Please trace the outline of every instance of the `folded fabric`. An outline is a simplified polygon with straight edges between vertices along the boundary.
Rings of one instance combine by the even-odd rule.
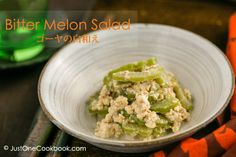
[[[217,157],[222,155],[222,157],[236,157],[236,89],[229,105],[230,111],[230,120],[226,124],[222,125],[217,129],[211,133],[206,136],[199,139],[189,138],[185,139],[178,144],[174,149],[170,150],[169,149],[165,150],[161,150],[152,154],[151,157]],[[226,54],[233,68],[234,74],[236,74],[236,13],[230,17],[229,24],[229,37]],[[220,125],[224,122],[224,113],[217,118]]]
[[[153,157],[204,157],[214,157],[218,156],[223,153],[236,143],[236,119],[233,119],[228,122],[210,134],[205,137],[200,139],[188,138],[184,140],[176,147],[170,152],[166,152],[162,150],[153,154]]]
[[[231,64],[234,71],[234,74],[236,74],[236,13],[232,15],[229,22],[229,36],[227,48],[226,54],[228,58],[229,59]],[[236,116],[236,91],[235,89],[234,94],[231,100],[230,107],[231,114],[231,118],[235,118]]]

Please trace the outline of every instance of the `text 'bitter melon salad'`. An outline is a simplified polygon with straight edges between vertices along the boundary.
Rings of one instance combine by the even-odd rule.
[[[156,58],[151,58],[146,60],[132,63],[125,65],[111,71],[104,77],[102,89],[91,97],[87,102],[90,113],[99,117],[100,120],[97,122],[95,130],[95,135],[102,138],[115,138],[128,137],[134,139],[150,139],[159,137],[171,132],[175,132],[179,130],[181,126],[181,123],[190,119],[190,115],[189,111],[193,108],[191,95],[190,91],[181,87],[179,82],[176,80],[175,76],[157,63]]]

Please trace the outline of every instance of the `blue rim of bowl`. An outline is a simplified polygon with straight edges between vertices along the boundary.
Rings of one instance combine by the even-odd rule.
[[[231,65],[228,59],[222,51],[216,46],[211,42],[205,38],[199,35],[187,30],[172,26],[160,24],[148,24],[139,23],[135,24],[132,24],[132,26],[145,28],[146,27],[153,26],[151,27],[159,26],[166,27],[187,33],[195,36],[206,42],[218,50],[218,52],[225,60],[231,72],[231,78],[232,82],[230,92],[225,102],[218,112],[216,112],[213,116],[206,120],[202,122],[197,126],[178,134],[167,138],[163,138],[166,136],[164,136],[150,140],[144,141],[138,140],[130,141],[128,140],[122,141],[111,139],[95,138],[88,135],[82,134],[78,134],[74,133],[67,127],[63,124],[56,120],[56,118],[51,115],[47,110],[43,101],[41,94],[41,82],[45,71],[48,66],[51,62],[53,62],[56,57],[67,45],[60,50],[51,57],[44,67],[40,75],[38,83],[38,96],[41,107],[43,111],[52,123],[56,125],[59,128],[72,136],[90,143],[94,143],[106,145],[121,146],[126,147],[126,146],[130,147],[143,146],[158,144],[162,143],[163,145],[165,144],[172,143],[172,142],[180,140],[185,137],[191,135],[200,129],[204,127],[210,123],[219,115],[223,112],[229,103],[233,95],[235,86],[235,80],[233,70]],[[100,31],[95,31],[98,32]],[[91,34],[93,33],[88,33]]]

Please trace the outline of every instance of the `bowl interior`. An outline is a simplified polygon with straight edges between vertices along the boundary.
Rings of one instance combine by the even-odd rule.
[[[187,133],[191,133],[202,127],[214,119],[219,112],[223,110],[230,98],[233,88],[233,79],[231,70],[227,61],[218,48],[206,40],[192,33],[179,29],[167,26],[157,25],[146,25],[139,24],[131,26],[131,31],[106,31],[94,32],[99,38],[99,43],[93,44],[70,44],[62,49],[47,65],[42,74],[39,85],[39,95],[43,109],[54,123],[71,134],[75,136],[91,142],[119,144],[130,143],[130,141],[110,139],[102,139],[95,136],[94,131],[96,119],[88,113],[85,103],[89,96],[101,87],[104,75],[110,70],[124,64],[135,61],[146,59],[153,56],[157,57],[160,64],[170,71],[174,73],[183,86],[191,90],[194,101],[194,108],[191,114],[191,120],[183,124],[181,128],[178,132],[167,135],[152,141],[161,141],[173,137],[177,138]],[[134,144],[141,141],[132,141]]]

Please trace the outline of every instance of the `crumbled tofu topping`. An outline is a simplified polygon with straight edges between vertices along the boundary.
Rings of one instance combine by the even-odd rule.
[[[110,102],[112,99],[112,97],[108,95],[111,93],[109,92],[106,86],[103,86],[103,88],[101,90],[98,101],[93,101],[92,104],[92,110],[102,110],[104,106],[109,106]]]
[[[173,109],[172,109],[164,115],[169,119],[169,120],[173,122],[173,124],[172,128],[173,132],[174,132],[178,131],[181,125],[181,122],[184,120],[189,120],[190,116],[190,115],[185,108],[184,108],[180,105],[177,106]]]
[[[127,98],[122,96],[119,96],[115,101],[111,101],[111,105],[108,110],[108,114],[106,115],[104,119],[106,122],[110,122],[115,121],[113,122],[118,122],[122,123],[124,120],[125,119],[124,116],[118,113],[120,110],[126,108],[124,107],[128,105],[128,103]]]
[[[97,122],[97,126],[95,130],[95,135],[100,137],[105,138],[114,137],[112,136],[118,137],[122,134],[122,130],[120,126],[118,124],[114,123],[108,123],[103,120],[101,122]]]
[[[125,107],[125,109],[128,114],[132,114],[135,113],[137,117],[138,118],[145,121],[145,125],[149,128],[155,128],[156,126],[156,120],[159,118],[156,112],[150,110],[150,104],[148,100],[147,95],[136,95],[136,100],[130,105]]]
[[[145,125],[149,128],[155,128],[156,126],[156,122],[159,118],[159,117],[156,113],[156,112],[148,110],[148,112],[145,117],[144,119],[145,121]]]
[[[147,128],[153,128],[157,127],[157,123],[160,119],[159,115],[154,111],[150,111],[150,103],[148,100],[148,96],[153,96],[156,100],[160,101],[166,98],[176,98],[176,94],[173,90],[173,87],[165,87],[161,88],[155,81],[151,81],[132,84],[118,84],[116,80],[112,82],[113,87],[112,91],[117,90],[120,94],[125,88],[127,92],[135,94],[135,100],[129,105],[128,99],[124,96],[119,96],[115,99],[112,98],[109,91],[106,86],[103,86],[97,101],[92,101],[92,110],[101,110],[104,106],[108,106],[108,112],[105,117],[101,121],[97,123],[95,131],[95,135],[103,138],[118,137],[122,134],[122,128],[120,127],[123,123],[127,123],[127,118],[119,112],[124,109],[129,115],[135,115],[138,119],[142,120]],[[176,101],[180,104],[165,114],[166,118],[172,122],[171,130],[174,132],[178,131],[181,126],[182,121],[189,119],[190,115],[185,108],[182,107],[178,99],[173,99],[173,101]],[[191,95],[189,91],[185,90],[184,92],[187,94],[189,99],[191,99]],[[160,128],[160,134],[166,129]]]
[[[128,71],[130,70],[121,71],[117,70],[121,74],[118,79],[112,78],[110,75],[115,73],[110,73],[105,77],[103,86],[99,93],[89,100],[89,110],[90,112],[100,116],[100,118],[96,124],[95,135],[102,138],[118,138],[125,137],[140,138],[144,140],[148,140],[162,136],[170,131],[175,132],[179,130],[183,122],[190,119],[190,109],[184,104],[180,104],[189,100],[189,104],[191,105],[192,99],[190,91],[182,88],[172,73],[166,71],[161,67],[160,73],[150,69],[156,68],[161,65],[157,64],[140,68],[144,62],[141,62],[135,70]],[[139,79],[132,80],[136,73],[140,74],[137,76],[142,78],[146,76],[149,78],[144,81],[136,81]],[[127,67],[137,66],[136,64],[132,65]],[[120,69],[126,69],[125,66]],[[152,79],[150,81],[150,75]],[[180,98],[186,98],[184,100]]]

